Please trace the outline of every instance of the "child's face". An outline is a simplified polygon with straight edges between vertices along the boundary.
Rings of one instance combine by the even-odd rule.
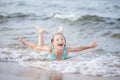
[[[59,35],[55,35],[54,38],[53,43],[54,47],[56,47],[58,49],[63,49],[65,44],[66,43],[63,35],[57,34]]]

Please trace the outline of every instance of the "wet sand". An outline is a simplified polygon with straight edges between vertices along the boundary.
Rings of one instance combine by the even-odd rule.
[[[61,74],[57,72],[52,72],[40,69],[29,67],[20,66],[18,63],[12,62],[0,62],[0,80],[120,80],[120,77],[100,77],[86,76],[82,76],[79,74]]]

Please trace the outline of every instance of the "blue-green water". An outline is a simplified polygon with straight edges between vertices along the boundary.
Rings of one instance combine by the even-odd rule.
[[[14,61],[21,62],[19,63],[24,62],[24,60],[32,61],[33,58],[39,62],[41,61],[41,56],[42,52],[37,53],[36,51],[32,50],[29,48],[22,45],[18,42],[18,37],[23,37],[26,41],[35,42],[37,43],[38,34],[34,27],[34,26],[39,25],[45,30],[45,36],[44,34],[45,44],[50,44],[50,39],[52,35],[52,34],[56,32],[59,26],[63,26],[64,27],[64,31],[67,42],[70,46],[87,45],[93,40],[97,40],[97,48],[91,50],[87,50],[82,52],[70,54],[69,56],[71,56],[73,60],[81,61],[82,62],[78,65],[77,61],[75,66],[72,66],[72,62],[69,66],[74,67],[73,69],[73,70],[68,71],[67,69],[63,70],[63,72],[74,73],[78,71],[78,73],[80,73],[84,75],[91,75],[114,76],[120,76],[120,1],[118,0],[0,0],[0,56],[1,54],[0,60]],[[52,66],[53,63],[46,62],[51,66]],[[61,71],[62,67],[59,67],[58,71]],[[65,64],[68,62],[63,62],[63,66],[64,65],[67,67]],[[40,64],[45,66],[44,62]],[[54,63],[56,64],[62,64],[58,62]],[[87,67],[88,71],[83,69]],[[95,69],[91,72],[88,72],[93,69],[91,68]],[[74,54],[79,56],[78,57],[74,56]],[[98,61],[101,66],[98,66]],[[77,70],[76,66],[78,67],[79,70]],[[81,64],[84,63],[85,65]],[[87,63],[92,63],[90,64]],[[94,66],[91,65],[96,65]],[[57,69],[56,67],[55,70]],[[116,72],[115,74],[113,73]]]

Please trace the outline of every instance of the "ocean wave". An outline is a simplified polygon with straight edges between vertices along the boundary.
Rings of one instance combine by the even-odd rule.
[[[114,5],[113,7],[117,9],[120,9],[120,6],[118,5]]]
[[[67,15],[55,14],[54,17],[60,19],[71,21],[73,22],[77,21],[81,20],[79,21],[89,20],[100,21],[104,21],[104,18],[96,15],[81,15],[83,16],[75,15]]]
[[[72,15],[74,14],[68,15],[56,14],[55,13],[54,18],[66,21],[73,22],[84,21],[88,21],[101,22],[107,22],[107,20],[114,20],[119,21],[120,19],[120,18],[112,19],[114,18],[108,17],[104,17],[97,15],[93,15],[87,14],[89,15],[85,14],[87,15]],[[112,22],[113,24],[115,23],[113,22]]]
[[[112,34],[114,32],[110,31],[105,31],[107,32],[103,32],[101,36],[108,36]]]
[[[36,16],[34,14],[30,14],[18,13],[15,13],[11,14],[0,14],[0,19],[9,18],[23,18],[32,16]]]
[[[120,39],[120,33],[115,33],[111,35],[112,38],[116,38]]]
[[[118,18],[117,21],[120,21],[120,18]]]
[[[33,67],[38,68],[46,69],[50,71],[55,71],[63,73],[77,73],[83,75],[100,76],[120,76],[120,58],[117,56],[113,55],[109,53],[108,53],[101,55],[96,54],[96,56],[94,53],[94,58],[91,52],[92,57],[89,57],[91,56],[86,54],[86,56],[81,54],[81,56],[74,57],[69,59],[58,61],[53,61],[45,60],[43,54],[44,56],[45,52],[40,52],[40,53],[33,51],[29,49],[22,50],[18,49],[19,50],[4,48],[0,48],[0,61],[13,61],[17,62],[21,65],[25,66],[29,66]],[[74,55],[76,55],[75,53]],[[112,60],[112,64],[111,62]]]
[[[26,18],[30,20],[38,20],[36,19],[40,20],[39,19],[43,20],[47,20],[52,18],[54,16],[50,15],[44,15],[46,14],[42,15],[31,13],[26,13],[28,14],[22,13],[15,13],[11,14],[0,14],[0,23],[6,22],[8,18],[9,19],[13,19],[11,18],[15,19],[14,18],[19,19],[23,18],[21,19]]]

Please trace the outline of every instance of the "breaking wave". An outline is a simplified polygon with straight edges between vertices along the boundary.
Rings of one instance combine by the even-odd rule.
[[[21,65],[26,66],[30,66],[32,67],[45,69],[51,71],[56,71],[62,73],[78,73],[82,75],[100,76],[120,76],[120,58],[118,56],[110,54],[111,53],[107,53],[103,55],[101,55],[97,54],[97,53],[93,55],[93,53],[91,52],[82,52],[87,54],[86,55],[81,53],[74,53],[75,54],[70,53],[68,56],[68,59],[59,61],[53,61],[45,60],[44,54],[47,54],[44,52],[37,52],[33,51],[30,49],[23,49],[25,50],[17,49],[19,50],[13,49],[4,48],[2,49],[1,47],[0,52],[1,56],[0,57],[0,61],[13,61],[17,62]],[[77,55],[79,54],[79,56]],[[75,56],[76,55],[78,56]],[[72,58],[69,58],[70,57]]]

